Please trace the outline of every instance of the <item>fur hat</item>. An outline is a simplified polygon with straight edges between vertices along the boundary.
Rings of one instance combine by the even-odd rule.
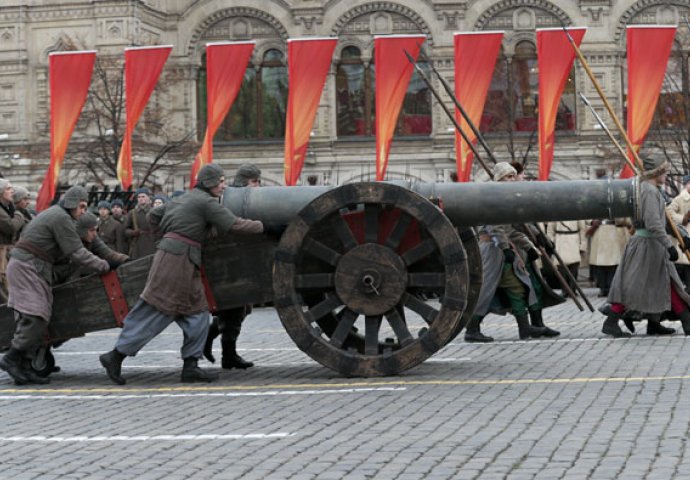
[[[261,175],[261,171],[256,165],[252,164],[244,164],[239,167],[237,171],[234,179],[233,186],[238,187],[243,187],[248,185],[250,180],[259,179]]]
[[[670,169],[670,164],[663,158],[647,157],[643,159],[643,168],[644,170],[640,176],[644,179],[650,179],[655,178],[663,174],[668,172]]]
[[[89,212],[85,212],[77,221],[77,231],[80,237],[85,236],[89,229],[96,227],[98,224],[98,219],[93,213]]]
[[[8,179],[4,178],[0,178],[0,194],[4,193],[8,186],[10,186],[10,182]]]
[[[25,188],[20,186],[19,186],[14,187],[13,203],[17,203],[22,200],[30,197],[29,191]]]
[[[88,200],[88,192],[84,187],[80,186],[74,186],[67,190],[67,191],[60,201],[61,206],[66,209],[73,209],[79,207],[79,203],[82,201],[87,202]]]
[[[136,196],[141,195],[139,194],[144,194],[150,197],[151,197],[151,192],[149,188],[145,187],[139,187],[135,192]]]
[[[499,182],[504,178],[510,175],[517,175],[516,169],[511,166],[508,162],[498,162],[493,169],[494,181]]]
[[[99,201],[97,205],[97,209],[105,208],[106,209],[110,210],[111,208],[111,203],[105,200],[101,200],[103,201]]]
[[[119,206],[120,208],[124,208],[124,204],[122,200],[120,199],[116,199],[112,201],[111,204],[110,208],[112,209],[112,207]]]
[[[206,188],[212,188],[217,186],[220,184],[221,178],[225,176],[225,174],[222,168],[216,164],[211,163],[204,166],[199,172],[197,176],[197,183]]]

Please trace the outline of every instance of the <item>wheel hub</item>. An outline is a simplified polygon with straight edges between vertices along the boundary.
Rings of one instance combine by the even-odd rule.
[[[404,262],[395,252],[384,246],[372,243],[367,243],[353,248],[344,255],[338,263],[335,273],[335,289],[337,294],[346,305],[357,313],[370,316],[383,314],[399,303],[405,290],[407,279],[407,273]]]

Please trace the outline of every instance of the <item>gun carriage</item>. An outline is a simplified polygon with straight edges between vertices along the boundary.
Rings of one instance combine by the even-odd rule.
[[[288,334],[300,349],[318,362],[346,376],[372,376],[393,375],[419,364],[450,342],[464,328],[474,309],[482,282],[482,263],[473,225],[635,216],[637,180],[601,181],[489,183],[355,183],[337,187],[274,187],[227,189],[223,199],[224,205],[239,216],[263,221],[267,225],[287,227],[280,240],[266,235],[255,237],[229,236],[213,240],[204,249],[204,270],[210,307],[216,311],[243,305],[273,303]],[[46,340],[47,347],[94,331],[117,327],[144,287],[151,257],[131,262],[104,276],[93,275],[54,287],[54,309]],[[13,313],[6,307],[0,307],[0,349],[8,347],[14,330]],[[33,368],[47,375],[54,363],[49,347]],[[425,322],[415,327],[407,320],[412,311]]]

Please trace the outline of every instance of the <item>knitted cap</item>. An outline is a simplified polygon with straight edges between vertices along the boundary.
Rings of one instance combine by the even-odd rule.
[[[504,178],[510,175],[517,175],[516,169],[511,166],[508,162],[499,162],[494,166],[493,173],[494,177],[493,180],[497,182],[501,181]]]
[[[124,204],[122,200],[120,199],[116,199],[111,202],[111,210],[112,208],[112,207],[119,206],[120,208],[124,208]]]
[[[99,209],[104,208],[110,210],[111,208],[111,203],[105,200],[103,200],[98,202],[97,207]]]
[[[17,203],[22,200],[30,197],[29,191],[25,188],[20,186],[19,186],[14,187],[13,203]]]
[[[80,237],[86,235],[89,229],[96,227],[98,224],[98,218],[93,214],[89,212],[85,212],[77,221],[77,231]]]

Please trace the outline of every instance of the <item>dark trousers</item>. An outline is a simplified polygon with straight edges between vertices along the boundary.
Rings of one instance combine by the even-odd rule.
[[[243,306],[217,312],[216,314],[218,329],[221,335],[221,343],[230,342],[236,342],[240,334],[243,321],[250,312],[252,306]]]
[[[600,289],[602,295],[607,296],[617,267],[618,266],[594,266],[594,274],[595,282],[596,286]]]
[[[685,287],[685,291],[690,294],[690,265],[680,264],[675,263],[675,266],[678,274]]]

